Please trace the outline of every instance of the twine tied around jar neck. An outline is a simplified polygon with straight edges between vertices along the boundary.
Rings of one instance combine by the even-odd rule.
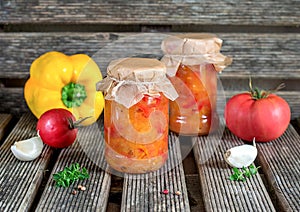
[[[143,98],[144,94],[156,95],[161,92],[169,99],[173,101],[178,97],[178,95],[175,89],[169,80],[166,76],[166,69],[165,65],[161,62],[155,59],[141,58],[124,58],[115,60],[110,63],[107,69],[107,75],[104,79],[97,83],[96,87],[97,91],[104,91],[105,99],[109,100],[113,100],[120,104],[124,105],[127,108],[129,108],[140,101]]]
[[[216,71],[220,72],[226,67],[232,63],[232,58],[231,58],[220,53],[220,51],[222,44],[222,40],[218,38],[214,34],[200,33],[193,34],[182,34],[174,36],[170,36],[165,39],[161,44],[161,48],[165,55],[162,57],[161,61],[166,64],[167,74],[171,77],[175,76],[178,68],[181,63],[189,66],[204,64],[213,64]]]

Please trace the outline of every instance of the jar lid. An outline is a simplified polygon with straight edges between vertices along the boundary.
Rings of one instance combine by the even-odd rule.
[[[169,54],[191,55],[205,54],[212,53],[219,53],[222,45],[222,40],[216,37],[217,36],[213,34],[201,33],[197,33],[195,34],[189,33],[187,34],[181,34],[174,36],[170,36],[163,40],[161,47],[164,53]]]
[[[107,76],[96,85],[97,91],[103,91],[106,99],[115,101],[123,105],[128,108],[140,101],[143,97],[143,94],[155,95],[159,92],[161,92],[168,98],[173,101],[178,97],[178,95],[175,89],[169,80],[166,76],[166,68],[165,64],[156,59],[144,58],[124,58],[120,59],[111,61],[107,68]]]
[[[201,33],[190,33],[186,34],[182,34],[173,36],[170,36],[162,41],[161,48],[165,55],[161,60],[161,61],[165,63],[167,67],[167,73],[170,77],[175,75],[179,65],[182,63],[186,65],[213,64],[216,70],[217,71],[221,72],[224,68],[232,63],[232,58],[222,55],[220,51],[222,44],[222,40],[218,38],[215,34]]]
[[[125,80],[137,82],[153,82],[158,81],[163,77],[165,77],[166,73],[166,68],[165,64],[156,59],[144,58],[121,58],[123,59],[118,59],[110,62],[109,66],[107,68],[107,75],[117,80]]]

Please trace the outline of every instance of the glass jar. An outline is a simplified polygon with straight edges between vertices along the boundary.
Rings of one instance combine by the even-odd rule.
[[[105,151],[105,157],[108,164],[117,171],[128,173],[144,173],[157,170],[164,165],[168,156],[168,132],[169,110],[169,98],[174,100],[177,96],[177,94],[171,83],[166,76],[166,70],[164,64],[159,61],[154,59],[134,58],[128,58],[111,62],[108,68],[108,76],[97,84],[98,90],[105,91],[104,125]]]
[[[216,111],[217,91],[217,73],[231,63],[231,58],[223,56],[220,52],[222,41],[211,34],[182,34],[184,35],[172,36],[165,39],[162,44],[162,48],[165,54],[162,60],[167,66],[167,73],[179,96],[174,102],[170,102],[170,119],[169,126],[171,131],[184,135],[206,135],[215,130],[218,125],[218,116]]]

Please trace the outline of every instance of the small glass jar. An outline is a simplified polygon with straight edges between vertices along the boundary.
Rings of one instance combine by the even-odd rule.
[[[104,126],[105,150],[105,157],[108,164],[114,169],[120,172],[131,173],[144,173],[157,170],[164,165],[168,156],[168,132],[169,110],[169,98],[173,100],[178,96],[170,81],[167,79],[165,65],[159,61],[154,59],[136,58],[127,58],[111,62],[107,69],[108,76],[97,84],[98,90],[105,91]]]
[[[170,102],[170,130],[179,134],[186,135],[206,135],[215,130],[218,125],[218,116],[216,111],[217,91],[217,72],[222,70],[232,62],[231,58],[223,56],[220,52],[222,41],[211,34],[182,34],[184,35],[172,36],[165,39],[162,44],[162,49],[165,54],[161,61],[167,65],[167,73],[179,96],[174,102]]]

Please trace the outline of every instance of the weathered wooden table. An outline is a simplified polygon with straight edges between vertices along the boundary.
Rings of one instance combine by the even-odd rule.
[[[282,137],[268,144],[258,144],[259,153],[255,165],[261,166],[260,174],[250,178],[245,182],[234,182],[227,179],[231,174],[231,169],[223,159],[223,153],[229,148],[243,143],[226,129],[221,139],[218,135],[192,138],[194,146],[189,156],[183,160],[181,150],[190,139],[182,138],[170,133],[169,140],[169,157],[165,166],[159,171],[143,175],[133,175],[127,174],[123,178],[112,175],[105,170],[103,148],[103,127],[102,119],[93,125],[80,130],[76,141],[71,147],[60,150],[55,150],[45,146],[41,156],[32,162],[21,162],[14,157],[10,150],[10,146],[16,141],[29,138],[35,135],[36,119],[31,113],[23,115],[16,124],[10,115],[1,114],[1,131],[7,136],[0,148],[0,180],[0,203],[1,211],[19,210],[24,211],[30,210],[43,211],[170,211],[270,211],[280,210],[289,211],[299,211],[299,156],[298,152],[300,136],[291,125]],[[73,163],[78,163],[82,166],[86,167],[90,175],[89,179],[72,184],[69,188],[56,188],[52,175]],[[84,185],[87,189],[74,195],[72,192],[79,184]],[[162,194],[165,189],[169,190],[169,194]]]
[[[112,1],[92,0],[83,3],[78,0],[51,1],[43,0],[18,1],[14,0],[2,0],[0,4],[0,155],[0,211],[300,211],[300,159],[299,152],[300,146],[299,125],[300,109],[299,105],[300,55],[300,4],[299,0],[289,1],[226,1],[218,2],[190,0],[128,1],[116,0]],[[55,50],[68,54],[85,53],[98,59],[102,73],[106,76],[106,66],[111,59],[127,56],[161,57],[160,43],[166,35],[179,32],[215,32],[223,41],[222,53],[233,57],[233,63],[220,76],[226,99],[234,94],[248,89],[249,75],[257,87],[272,88],[282,82],[286,84],[285,89],[276,93],[288,101],[292,112],[291,123],[285,134],[278,139],[266,144],[258,144],[259,153],[255,165],[260,167],[259,174],[244,182],[234,182],[227,179],[232,170],[223,160],[223,154],[228,148],[244,143],[226,129],[216,136],[192,137],[179,137],[171,133],[169,137],[170,155],[165,167],[158,172],[145,175],[128,175],[121,177],[110,174],[100,167],[107,167],[102,154],[91,156],[90,151],[103,152],[103,141],[102,118],[95,124],[89,127],[80,129],[77,140],[71,147],[61,150],[44,147],[42,155],[32,162],[20,162],[10,152],[10,146],[16,141],[35,136],[36,119],[29,111],[23,97],[23,86],[29,76],[29,67],[33,60],[45,52]],[[80,182],[88,189],[73,195],[71,190],[79,184],[76,183],[69,188],[56,188],[51,175],[76,162],[87,168],[91,178]],[[186,152],[187,147],[190,154],[182,156],[181,152]],[[170,190],[168,195],[161,193],[165,189]],[[219,112],[222,118],[222,107]],[[175,195],[178,190],[181,195]]]

